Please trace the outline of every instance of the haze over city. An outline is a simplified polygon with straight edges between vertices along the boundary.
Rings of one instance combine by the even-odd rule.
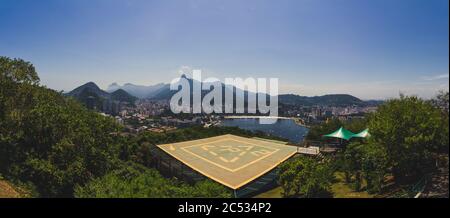
[[[311,1],[307,0],[261,1],[201,1],[197,0],[179,1],[89,1],[85,0],[63,1],[0,0],[0,56],[19,57],[33,62],[40,75],[42,84],[52,89],[69,91],[89,81],[93,81],[103,88],[114,82],[121,84],[151,85],[163,82],[167,83],[182,73],[195,69],[203,69],[204,75],[222,79],[226,77],[278,77],[280,82],[280,93],[291,93],[309,96],[337,93],[347,93],[363,99],[384,99],[398,96],[400,92],[428,98],[434,96],[439,90],[449,90],[449,17],[447,0],[429,1],[402,0],[390,1],[363,1],[357,0],[335,1],[329,0]]]

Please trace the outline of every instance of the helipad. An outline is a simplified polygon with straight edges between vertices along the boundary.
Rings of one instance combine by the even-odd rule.
[[[263,175],[296,153],[297,147],[285,145],[275,141],[248,138],[231,135],[220,136],[197,140],[168,144],[157,145],[158,147],[191,168],[212,179],[220,183],[233,189],[237,189],[246,184]]]

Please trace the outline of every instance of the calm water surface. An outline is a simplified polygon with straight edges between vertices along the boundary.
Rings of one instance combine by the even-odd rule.
[[[296,124],[293,120],[287,119],[279,119],[273,124],[260,124],[258,118],[239,118],[235,119],[223,119],[220,125],[225,126],[235,126],[246,130],[255,131],[261,131],[269,134],[287,139],[293,143],[297,143],[301,142],[308,132],[308,128]]]

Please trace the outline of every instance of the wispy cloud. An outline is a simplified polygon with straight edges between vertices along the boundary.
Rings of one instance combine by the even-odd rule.
[[[447,79],[449,78],[449,74],[439,74],[441,75],[427,76],[423,76],[422,79],[428,81],[432,81],[436,80]]]

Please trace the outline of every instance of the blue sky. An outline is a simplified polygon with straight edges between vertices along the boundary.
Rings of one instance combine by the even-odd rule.
[[[221,0],[161,0],[157,1],[131,0],[0,0],[0,56],[19,57],[34,63],[44,85],[57,90],[70,90],[88,81],[94,81],[104,89],[112,82],[147,85],[170,81],[179,75],[181,70],[202,69],[205,76],[224,77],[277,77],[280,81],[280,92],[307,95],[320,95],[330,93],[348,93],[364,99],[381,99],[398,96],[400,92],[427,97],[434,95],[440,89],[448,90],[449,60],[449,0],[269,0]]]

